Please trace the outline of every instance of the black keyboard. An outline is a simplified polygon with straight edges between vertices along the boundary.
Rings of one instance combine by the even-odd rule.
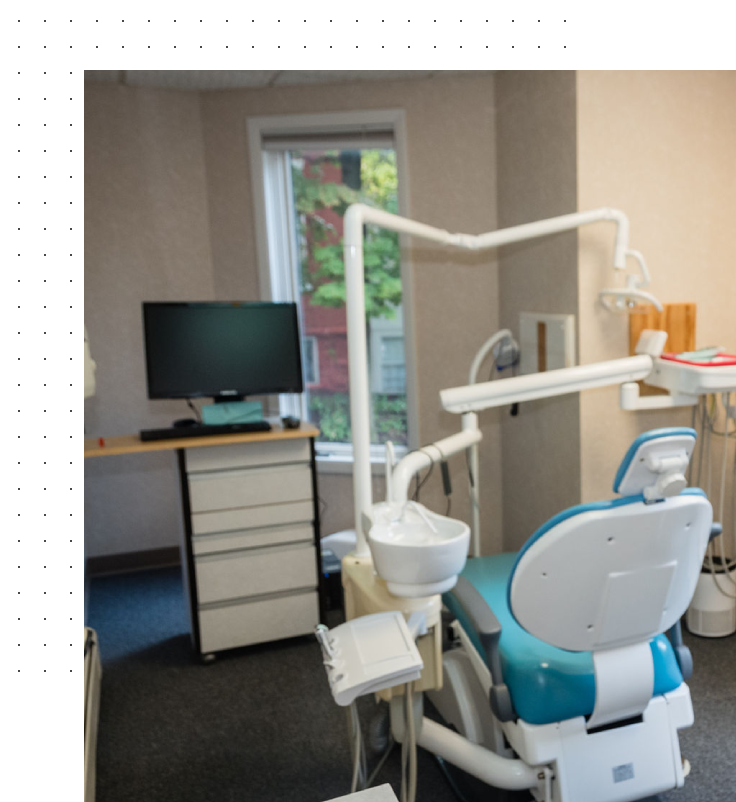
[[[169,439],[175,439],[204,436],[270,431],[272,428],[268,421],[263,420],[254,422],[216,425],[206,425],[202,424],[162,429],[140,430],[140,441],[151,441]]]

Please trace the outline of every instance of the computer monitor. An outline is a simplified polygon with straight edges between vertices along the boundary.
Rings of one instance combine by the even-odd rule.
[[[242,400],[246,396],[303,391],[302,365],[296,303],[241,302],[143,302],[143,315],[147,376],[148,397],[153,399],[211,397],[218,401]]]

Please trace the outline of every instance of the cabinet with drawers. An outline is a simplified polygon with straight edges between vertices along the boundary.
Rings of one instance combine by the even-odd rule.
[[[194,647],[204,657],[222,650],[311,633],[322,617],[322,605],[318,511],[313,438],[315,431],[310,426],[300,438],[296,433],[277,432],[251,441],[178,450],[185,526],[184,555]]]

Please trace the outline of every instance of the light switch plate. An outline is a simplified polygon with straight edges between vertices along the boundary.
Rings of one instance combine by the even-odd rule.
[[[520,317],[520,371],[523,375],[574,366],[576,362],[575,335],[575,315],[535,313],[521,312]]]

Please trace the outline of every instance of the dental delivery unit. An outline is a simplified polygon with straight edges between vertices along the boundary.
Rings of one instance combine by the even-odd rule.
[[[342,560],[346,623],[331,629],[317,628],[334,701],[349,708],[353,723],[353,792],[358,786],[362,745],[355,698],[372,693],[388,703],[392,738],[402,745],[402,802],[414,802],[417,782],[417,744],[494,788],[528,792],[537,802],[621,802],[637,800],[683,785],[689,766],[680,755],[678,731],[693,724],[693,712],[688,685],[693,660],[681,637],[680,621],[692,599],[711,536],[721,533],[704,491],[687,487],[686,473],[697,442],[694,428],[657,428],[634,439],[612,479],[615,498],[579,505],[559,512],[531,535],[518,553],[480,556],[477,508],[477,445],[481,439],[479,410],[620,383],[623,409],[694,405],[702,394],[736,390],[736,359],[708,367],[664,355],[665,332],[644,331],[633,357],[474,384],[478,363],[498,340],[491,337],[474,361],[469,385],[441,391],[442,408],[461,417],[460,432],[408,454],[395,465],[392,446],[387,445],[387,500],[374,504],[371,493],[369,403],[362,241],[365,223],[460,248],[478,250],[535,238],[600,221],[616,223],[614,268],[624,271],[628,257],[637,262],[639,274],[627,274],[625,287],[602,290],[599,301],[610,311],[624,311],[639,300],[662,307],[648,291],[649,275],[642,255],[628,248],[629,221],[622,212],[607,208],[568,215],[475,236],[451,233],[356,203],[346,212],[344,237],[351,417],[354,455],[355,550]],[[409,486],[419,471],[467,451],[473,503],[472,559],[468,561],[471,527],[410,500]],[[639,379],[667,389],[670,395],[638,398]],[[443,651],[443,607],[451,614],[452,648]],[[447,723],[447,727],[423,716],[425,694]]]

